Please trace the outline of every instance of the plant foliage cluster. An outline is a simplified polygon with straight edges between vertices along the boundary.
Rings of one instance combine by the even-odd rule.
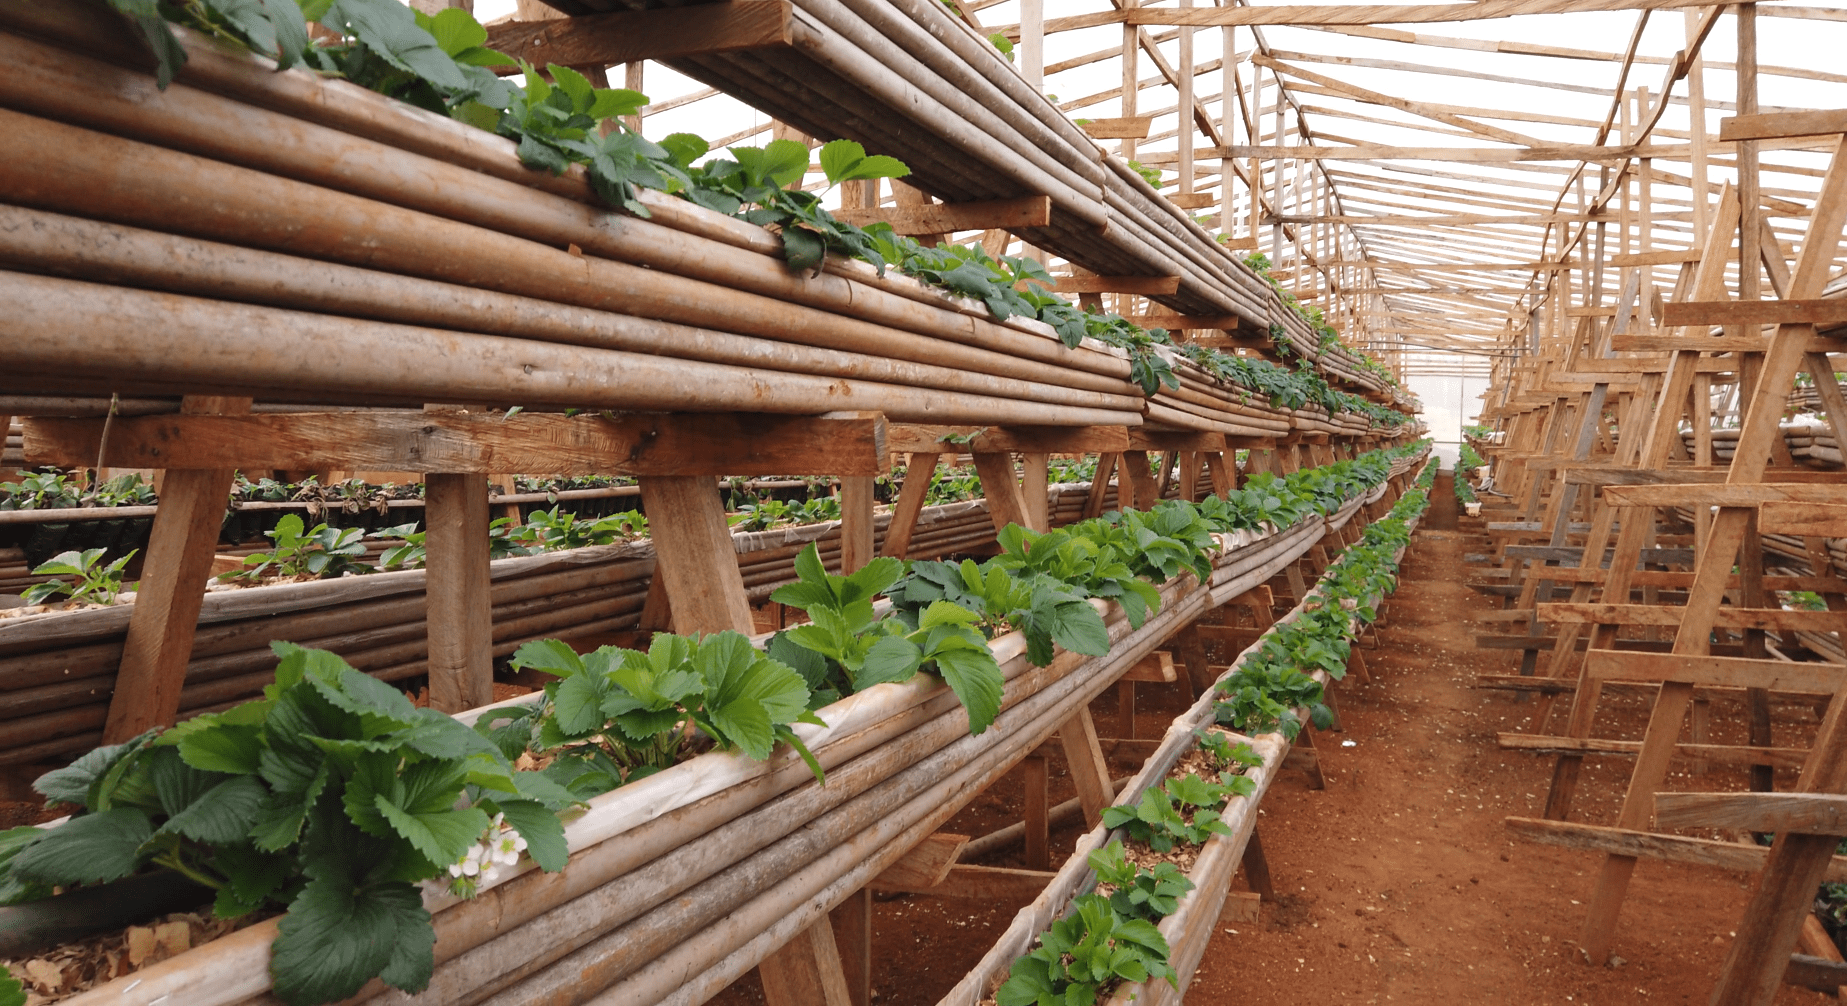
[[[1039,936],[1038,946],[1014,962],[1008,980],[996,991],[997,1006],[1091,1006],[1117,984],[1176,978],[1169,961],[1170,948],[1156,926],[1177,910],[1180,899],[1195,886],[1172,862],[1160,862],[1150,869],[1132,860],[1121,836],[1087,856],[1098,888],[1074,899],[1067,914]],[[1219,771],[1215,782],[1191,772],[1148,791],[1137,806],[1113,806],[1104,812],[1104,825],[1156,851],[1167,852],[1177,845],[1202,846],[1212,835],[1229,832],[1218,818],[1232,795],[1250,795],[1255,785],[1242,771],[1262,762],[1246,743],[1236,743],[1218,730],[1206,730],[1196,736]]]
[[[1298,710],[1306,710],[1313,724],[1324,729],[1332,724],[1332,714],[1323,701],[1323,685],[1311,675],[1318,670],[1337,680],[1344,676],[1356,623],[1370,623],[1378,616],[1374,605],[1396,587],[1396,553],[1409,542],[1412,520],[1428,506],[1428,491],[1436,470],[1434,465],[1427,467],[1414,488],[1396,503],[1388,516],[1366,527],[1360,542],[1346,549],[1325,573],[1296,617],[1278,625],[1217,687],[1221,695],[1215,706],[1216,721],[1250,734],[1279,731],[1292,740],[1303,726]],[[1420,451],[1428,442],[1410,445]]]

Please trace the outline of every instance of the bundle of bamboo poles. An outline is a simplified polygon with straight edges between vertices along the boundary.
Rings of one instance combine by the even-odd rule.
[[[100,387],[132,394],[233,392],[325,401],[482,401],[507,404],[810,414],[843,408],[878,410],[899,421],[1139,426],[1142,398],[1121,355],[1091,344],[1067,349],[1046,326],[1024,319],[996,323],[967,304],[898,276],[845,267],[808,277],[789,272],[773,234],[668,197],[650,198],[651,220],[598,208],[580,172],[557,178],[519,165],[509,141],[347,84],[229,54],[194,39],[181,81],[161,92],[147,73],[121,65],[142,59],[125,26],[86,6],[0,4],[0,58],[10,67],[1,89],[0,265],[13,270],[3,291],[10,361],[2,380],[36,391],[79,392]],[[31,30],[119,61],[110,62],[25,36]]]

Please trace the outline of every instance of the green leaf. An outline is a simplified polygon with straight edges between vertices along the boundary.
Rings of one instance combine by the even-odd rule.
[[[969,646],[965,649],[950,649],[930,654],[941,676],[968,710],[971,734],[976,735],[983,733],[999,713],[1004,685],[1004,678],[990,651],[984,647]]]
[[[771,140],[763,149],[763,158],[759,176],[785,187],[798,183],[806,173],[809,163],[809,151],[806,144],[790,139]]]
[[[250,836],[257,849],[264,851],[278,851],[295,843],[300,835],[306,816],[329,781],[329,770],[324,761],[298,794],[274,793],[259,811],[250,831]]]
[[[26,1006],[28,999],[21,980],[0,968],[0,1006]]]
[[[189,766],[206,771],[248,775],[257,773],[260,763],[261,742],[258,729],[253,726],[217,725],[190,733],[178,745],[179,755]]]
[[[826,245],[821,237],[805,227],[791,225],[784,228],[781,235],[785,259],[790,268],[797,271],[820,269],[825,257]]]
[[[140,847],[151,837],[152,827],[147,815],[139,809],[120,808],[72,818],[14,857],[11,864],[11,874],[23,879],[51,885],[94,884],[118,879],[136,871]]]
[[[126,742],[97,748],[84,755],[68,766],[42,775],[34,782],[33,787],[50,801],[88,807],[92,790],[121,759],[139,749],[152,735],[151,731]]]
[[[517,670],[532,669],[558,677],[566,677],[580,672],[585,668],[582,659],[567,643],[557,639],[542,639],[530,641],[520,646],[509,660],[510,666]]]
[[[861,160],[847,173],[841,177],[839,181],[906,177],[912,172],[904,162],[886,155],[871,155]]]
[[[496,806],[503,815],[505,823],[513,828],[527,843],[527,852],[539,867],[546,872],[556,872],[565,868],[568,862],[569,852],[562,823],[555,813],[539,803],[531,800],[496,800]]]
[[[568,678],[558,685],[553,696],[554,716],[559,729],[570,735],[576,736],[591,733],[604,723],[602,704],[608,688],[606,679],[597,674],[579,674]]]
[[[438,11],[434,16],[418,16],[418,23],[428,31],[442,50],[453,57],[471,48],[485,45],[488,37],[488,31],[477,22],[470,12],[457,6]]]
[[[477,808],[454,809],[423,813],[413,813],[397,806],[381,794],[374,797],[374,805],[394,830],[434,864],[443,865],[459,860],[486,829],[490,821],[488,814]]]
[[[394,986],[413,993],[426,987],[433,964],[434,933],[417,888],[408,883],[388,882],[356,887],[355,878],[330,870],[330,875],[314,877],[290,905],[272,949],[271,971],[276,995],[291,1006],[316,1006],[349,998],[370,978],[378,975]]]
[[[683,132],[670,134],[659,141],[661,147],[666,150],[674,162],[683,168],[690,168],[693,162],[708,153],[710,148],[706,141],[696,134]]]
[[[159,830],[163,833],[171,833],[211,845],[226,845],[243,841],[256,823],[268,795],[262,783],[252,775],[242,775],[220,782],[166,821]]]
[[[862,665],[852,673],[854,691],[861,691],[876,684],[888,682],[901,682],[912,677],[923,662],[923,650],[915,643],[904,636],[882,636],[867,650]]]
[[[595,93],[594,100],[588,112],[591,118],[600,121],[611,118],[637,114],[641,108],[651,104],[651,99],[641,92],[628,89],[597,89]],[[700,155],[706,151],[701,148]],[[705,143],[701,140],[702,148]],[[689,134],[675,134],[684,136]]]

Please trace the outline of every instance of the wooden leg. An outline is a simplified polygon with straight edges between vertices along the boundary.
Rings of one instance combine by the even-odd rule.
[[[846,476],[841,478],[842,536],[842,574],[848,575],[864,567],[874,556],[874,478],[870,476]]]
[[[1050,530],[1049,517],[1049,455],[1042,453],[1021,454],[1023,476],[1021,490],[1023,497],[1024,511],[1031,529],[1042,533]]]
[[[1186,668],[1190,694],[1196,698],[1214,685],[1203,640],[1195,628],[1189,627],[1177,635],[1174,648]]]
[[[1101,453],[1098,458],[1097,466],[1083,512],[1084,519],[1089,519],[1099,516],[1104,510],[1104,505],[1112,474],[1117,469],[1118,453]],[[1120,500],[1124,498],[1124,488],[1119,486],[1118,491],[1119,507]]]
[[[153,727],[174,724],[204,595],[235,472],[228,470],[176,470],[165,473],[160,505],[151,534],[115,687],[104,730],[104,744],[121,743]],[[249,412],[251,399],[189,396],[182,400],[182,412],[193,414],[240,414]]]
[[[1125,739],[1133,739],[1135,735],[1135,702],[1134,681],[1124,679],[1117,683],[1119,715],[1118,736]]]
[[[655,573],[651,575],[648,589],[637,627],[643,631],[671,631],[672,627],[671,607],[665,584],[665,579],[659,574],[658,565]],[[782,616],[779,611],[779,624]]]
[[[979,479],[989,506],[991,518],[997,531],[1004,529],[1008,524],[1017,524],[1023,527],[1030,527],[1024,498],[1014,470],[1011,453],[975,453],[973,457]]]
[[[1329,728],[1329,732],[1338,733],[1344,732],[1339,711],[1333,690],[1329,688],[1324,690],[1323,704],[1327,706],[1332,717],[1332,722]]]
[[[1165,498],[1168,487],[1173,478],[1180,452],[1176,451],[1166,451],[1163,455],[1159,473],[1155,480],[1153,500],[1147,503],[1144,509],[1151,507]]]
[[[766,1002],[771,1006],[853,1006],[831,924],[826,918],[810,926],[758,965]]]
[[[425,477],[430,704],[435,708],[451,714],[492,702],[492,616],[491,612],[488,483],[483,473],[430,473]]]
[[[657,554],[656,576],[664,578],[677,630],[683,633],[715,633],[729,629],[750,635],[754,630],[754,623],[720,498],[710,477],[701,476],[641,476],[639,483]]]
[[[1242,858],[1242,865],[1250,888],[1266,900],[1273,900],[1276,896],[1271,875],[1260,838],[1261,828],[1253,828]]]
[[[871,887],[858,890],[830,913],[848,994],[854,1006],[870,1006],[871,979],[872,903]]]
[[[1310,726],[1304,724],[1294,743],[1315,753],[1308,773],[1310,780],[1310,788],[1323,791],[1326,787],[1326,779],[1325,772],[1320,763],[1318,752],[1314,739],[1314,729]]]
[[[1124,508],[1149,510],[1159,499],[1158,488],[1149,466],[1147,451],[1127,451],[1122,454],[1123,474],[1127,476],[1126,483],[1133,496],[1120,496],[1124,491],[1125,480],[1119,474],[1118,481],[1119,498],[1123,501]]]
[[[1234,466],[1227,461],[1224,452],[1207,452],[1205,456],[1207,471],[1214,495],[1223,496],[1236,489],[1235,471]]]
[[[1292,600],[1298,604],[1307,596],[1307,586],[1298,563],[1291,563],[1285,570],[1286,579],[1292,595]]]
[[[1022,778],[1024,798],[1024,856],[1027,869],[1042,870],[1049,868],[1049,816],[1046,760],[1041,756],[1031,755],[1022,760]]]
[[[1351,648],[1348,667],[1349,673],[1354,674],[1362,683],[1371,683],[1372,679],[1365,660],[1359,646],[1355,645]]]
[[[906,474],[886,535],[881,552],[884,556],[907,558],[909,545],[915,533],[918,518],[928,493],[928,489],[942,455],[935,453],[913,453],[908,456]]]
[[[1059,738],[1088,827],[1095,827],[1101,820],[1102,810],[1114,803],[1114,789],[1088,707],[1083,706],[1059,728]]]
[[[1178,470],[1178,482],[1179,498],[1188,501],[1194,501],[1198,491],[1199,452],[1181,452]]]

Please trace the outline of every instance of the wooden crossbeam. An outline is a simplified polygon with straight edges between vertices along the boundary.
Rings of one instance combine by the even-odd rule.
[[[1079,124],[1086,134],[1097,139],[1147,139],[1153,122],[1153,116],[1135,116],[1131,117],[1093,119]]]
[[[1175,313],[1163,312],[1157,313],[1128,316],[1127,320],[1145,329],[1158,328],[1171,330],[1206,329],[1213,330],[1237,330],[1244,319],[1236,314],[1215,315],[1186,315]]]
[[[1676,756],[1685,759],[1740,766],[1762,765],[1799,770],[1810,752],[1805,748],[1782,748],[1692,743],[1680,743],[1675,748]],[[1570,752],[1601,755],[1634,756],[1640,753],[1642,745],[1637,741],[1511,733],[1500,733],[1497,744],[1504,750],[1525,750],[1539,752]]]
[[[1779,832],[1847,836],[1847,796],[1810,793],[1665,792],[1655,794],[1655,822],[1657,828],[1707,828],[1761,832]]]
[[[1709,6],[1696,0],[1480,0],[1468,4],[1396,5],[1375,4],[1347,6],[1295,5],[1290,4],[1255,7],[1183,8],[1162,7],[1130,8],[1122,12],[1125,23],[1144,26],[1163,25],[1217,26],[1246,25],[1363,25],[1393,23],[1436,23],[1497,19],[1523,15],[1632,10],[1649,10]]]
[[[1201,149],[1196,156],[1205,158],[1220,157],[1302,160],[1414,160],[1483,163],[1541,161],[1588,162],[1596,163],[1620,161],[1631,158],[1686,159],[1691,153],[1687,144],[1640,146],[1556,145],[1499,148],[1485,147],[1412,147],[1375,144],[1357,144],[1348,146],[1299,145],[1233,145]],[[1277,9],[1268,7],[1198,8],[1204,11],[1263,11]],[[1142,158],[1143,163],[1158,163],[1153,155]],[[1145,8],[1149,10],[1175,10],[1171,8]],[[1352,8],[1322,8],[1333,10]]]
[[[109,426],[104,465],[133,468],[248,468],[474,472],[543,472],[564,475],[716,475],[763,470],[794,475],[879,475],[887,469],[886,421],[877,413],[847,413],[838,418],[740,414],[559,414],[378,411],[220,416],[166,415],[114,419]],[[105,419],[35,419],[27,421],[27,451],[41,464],[96,465]]]
[[[1666,335],[1617,335],[1611,339],[1612,349],[1618,352],[1667,352],[1693,350],[1709,353],[1763,352],[1769,343],[1766,337],[1753,334],[1715,336],[1692,335],[1688,336]],[[1835,354],[1847,352],[1847,340],[1838,337],[1816,335],[1809,338],[1808,351]]]
[[[1682,623],[1683,609],[1656,605],[1591,602],[1550,602],[1539,604],[1537,610],[1539,620],[1552,623],[1591,623],[1603,625],[1664,626],[1677,627]],[[1712,623],[1716,628],[1829,632],[1842,631],[1847,625],[1847,614],[1824,611],[1802,611],[1762,608],[1719,607]]]
[[[1149,296],[1174,294],[1178,292],[1179,276],[1116,276],[1089,275],[1085,276],[1058,276],[1054,290],[1061,293],[1117,293]]]
[[[1711,867],[1734,872],[1754,873],[1763,869],[1769,850],[1761,846],[1661,834],[1638,830],[1554,820],[1511,817],[1505,820],[1509,831],[1517,837],[1545,844],[1612,854]],[[1847,882],[1847,857],[1833,856],[1827,865],[1821,881],[1832,883]]]
[[[1603,494],[1610,505],[1621,507],[1669,507],[1693,505],[1707,505],[1729,507],[1757,507],[1768,502],[1789,502],[1835,504],[1847,503],[1847,486],[1837,481],[1830,483],[1787,483],[1703,484],[1628,486],[1608,486]]]
[[[1043,427],[1023,426],[1001,427],[949,426],[912,424],[890,424],[885,432],[888,451],[932,454],[987,453],[1110,453],[1128,449],[1130,440],[1125,427]],[[944,437],[958,438],[954,443]]]
[[[1050,221],[1050,199],[1046,196],[1027,196],[1011,199],[954,203],[930,203],[911,205],[843,208],[833,212],[837,219],[859,226],[882,222],[890,224],[895,232],[902,235],[934,235],[973,230],[1011,230],[1047,226]]]
[[[1847,110],[1839,109],[1816,110],[1738,115],[1721,119],[1719,136],[1722,141],[1752,140],[1847,134]]]
[[[795,36],[793,6],[788,0],[732,0],[689,8],[667,8],[592,14],[538,21],[507,21],[489,25],[486,46],[536,65],[603,66],[653,59],[699,56],[732,51],[790,46]],[[520,73],[519,66],[491,68],[503,76]]]
[[[1662,323],[1665,327],[1698,326],[1806,324],[1815,325],[1833,325],[1847,322],[1847,299],[1812,299],[1811,300],[1707,301],[1668,303],[1664,305]]]
[[[1814,694],[1833,694],[1847,677],[1847,665],[1811,663],[1679,653],[1659,654],[1593,649],[1586,653],[1584,675],[1587,679],[1673,682],[1683,684],[1725,685]]]

